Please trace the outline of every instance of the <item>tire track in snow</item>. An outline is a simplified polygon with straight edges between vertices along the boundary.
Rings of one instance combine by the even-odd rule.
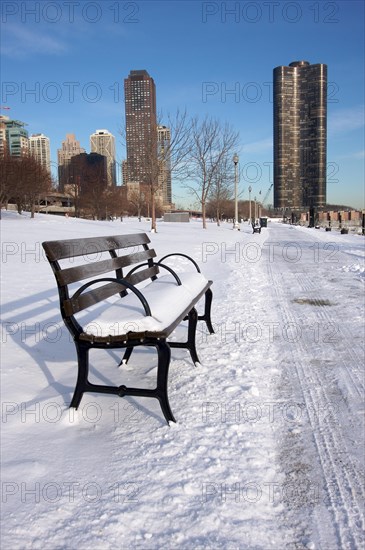
[[[337,354],[336,356],[341,362],[341,366],[346,370],[353,389],[357,394],[359,398],[364,399],[365,391],[365,385],[363,379],[363,373],[361,372],[359,367],[354,367],[354,365],[363,365],[364,350],[362,349],[362,354],[358,353],[356,348],[352,346],[348,346],[345,350],[336,349]],[[333,333],[333,335],[338,334],[339,338],[348,342],[351,342],[353,335],[347,328],[342,325],[336,325],[333,323],[333,319],[329,314],[327,309],[319,299],[314,298],[318,307],[315,313],[316,313],[319,322],[324,325],[326,322],[328,327],[334,324],[336,329]],[[312,293],[317,291],[317,287],[313,279],[308,272],[305,276],[299,275],[298,278],[298,282],[303,291]]]
[[[308,368],[303,363],[301,357],[311,356],[310,343],[307,338],[303,337],[298,340],[296,347],[288,346],[302,397],[305,404],[315,447],[325,486],[326,498],[329,505],[329,511],[332,517],[336,540],[339,548],[360,548],[363,541],[363,535],[361,517],[362,504],[360,500],[362,493],[362,487],[359,473],[354,465],[342,434],[340,425],[327,422],[324,428],[318,426],[318,405],[323,406],[331,402],[331,397],[327,393],[327,389],[315,368],[311,369],[312,382],[308,383]],[[295,323],[296,319],[288,302],[287,288],[292,288],[293,281],[292,272],[288,271],[288,265],[280,261],[280,271],[272,264],[268,264],[268,271],[272,281],[281,315],[284,323]],[[328,548],[328,533],[321,532],[322,516],[316,508],[313,513],[318,516],[316,529],[324,548]],[[351,379],[351,383],[358,394],[359,389],[346,367],[347,376]],[[346,465],[339,458],[339,448],[346,457]],[[324,314],[324,306],[320,304],[321,314]],[[312,287],[306,278],[306,288]],[[329,318],[325,313],[325,319]]]

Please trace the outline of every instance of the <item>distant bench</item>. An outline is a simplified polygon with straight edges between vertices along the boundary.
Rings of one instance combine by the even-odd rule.
[[[202,275],[196,261],[184,254],[168,254],[156,263],[156,252],[149,247],[150,239],[145,233],[52,241],[42,243],[56,279],[59,293],[61,315],[75,342],[78,360],[78,373],[76,385],[70,407],[78,408],[84,392],[106,393],[121,396],[136,396],[153,397],[158,399],[166,421],[175,421],[168,401],[168,374],[171,352],[170,348],[185,348],[189,350],[193,363],[199,363],[195,342],[197,322],[201,319],[205,322],[210,333],[214,332],[211,321],[212,283]],[[157,381],[154,389],[101,385],[89,382],[89,349],[125,348],[125,352],[120,365],[127,362],[134,348],[139,346],[151,346],[157,348]],[[192,269],[181,273],[176,272],[163,262],[173,256],[180,256],[191,261]],[[168,342],[168,338],[182,320],[188,320],[187,342]],[[194,305],[205,295],[204,313],[199,316]]]

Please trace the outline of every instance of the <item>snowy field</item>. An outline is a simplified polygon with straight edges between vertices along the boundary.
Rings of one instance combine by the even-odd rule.
[[[289,226],[272,222],[258,234],[253,235],[248,225],[242,224],[240,233],[232,230],[231,224],[209,224],[205,231],[198,220],[186,224],[158,222],[158,232],[149,236],[159,256],[176,251],[190,254],[214,283],[212,318],[216,333],[210,336],[201,322],[196,342],[202,365],[194,366],[186,350],[173,349],[169,378],[169,399],[177,423],[167,426],[156,399],[85,394],[77,413],[68,408],[76,381],[75,349],[60,317],[54,276],[42,253],[41,242],[47,240],[150,231],[148,221],[96,222],[39,215],[34,219],[5,211],[1,222],[2,238],[1,284],[2,318],[1,388],[2,396],[2,548],[7,550],[36,549],[120,550],[315,549],[363,549],[364,539],[364,236]],[[155,351],[141,348],[134,352],[128,366],[118,369],[119,351],[99,351],[91,355],[92,379],[105,384],[152,385],[156,372]],[[174,267],[183,268],[180,258]]]

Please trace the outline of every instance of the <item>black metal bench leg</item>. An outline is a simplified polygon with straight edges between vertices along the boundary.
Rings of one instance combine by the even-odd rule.
[[[213,294],[211,289],[208,289],[205,294],[205,309],[204,316],[207,327],[211,335],[215,332],[214,331],[211,320],[211,306],[212,302]]]
[[[160,403],[161,409],[167,422],[171,421],[176,422],[170,407],[168,397],[168,374],[171,355],[170,347],[165,340],[161,340],[156,346],[158,357],[157,384],[156,395]]]
[[[188,331],[187,348],[189,349],[192,360],[194,364],[200,363],[197,353],[196,346],[196,331],[198,319],[197,309],[192,308],[188,315]]]
[[[211,321],[211,309],[213,294],[211,290],[212,289],[208,289],[205,294],[205,298],[204,315],[199,315],[197,320],[201,320],[205,321],[205,322],[210,334],[212,334],[215,332]]]
[[[77,409],[79,405],[83,395],[84,391],[86,391],[88,383],[89,359],[88,360],[89,351],[89,347],[82,346],[78,343],[75,343],[77,352],[78,362],[78,374],[77,381],[73,397],[70,406]]]
[[[130,348],[126,348],[125,352],[121,361],[119,364],[120,367],[123,363],[124,364],[128,363],[128,361],[133,351],[133,347],[128,347]]]
[[[195,308],[192,308],[187,317],[183,320],[188,320],[188,334],[186,342],[169,342],[169,346],[172,348],[184,348],[189,350],[192,360],[194,364],[200,363],[197,353],[196,346],[196,333],[197,323],[200,318]]]

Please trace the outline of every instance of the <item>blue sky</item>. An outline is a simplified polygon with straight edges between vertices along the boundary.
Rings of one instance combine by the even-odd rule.
[[[125,157],[120,131],[124,123],[124,104],[123,81],[131,69],[146,69],[156,81],[158,110],[166,114],[186,108],[190,115],[211,115],[231,125],[240,132],[240,190],[242,198],[248,198],[248,186],[253,187],[253,194],[265,194],[273,180],[272,147],[272,72],[274,67],[298,60],[328,64],[328,169],[327,200],[331,203],[341,203],[364,209],[364,3],[360,1],[265,1],[229,2],[171,1],[56,1],[20,2],[3,0],[2,13],[1,55],[2,90],[1,105],[11,107],[1,113],[26,122],[29,133],[44,133],[50,138],[52,162],[56,165],[58,148],[67,133],[75,133],[85,150],[90,152],[89,137],[96,129],[106,128],[116,136],[118,163]],[[173,182],[174,201],[179,205],[190,205],[192,200]]]

